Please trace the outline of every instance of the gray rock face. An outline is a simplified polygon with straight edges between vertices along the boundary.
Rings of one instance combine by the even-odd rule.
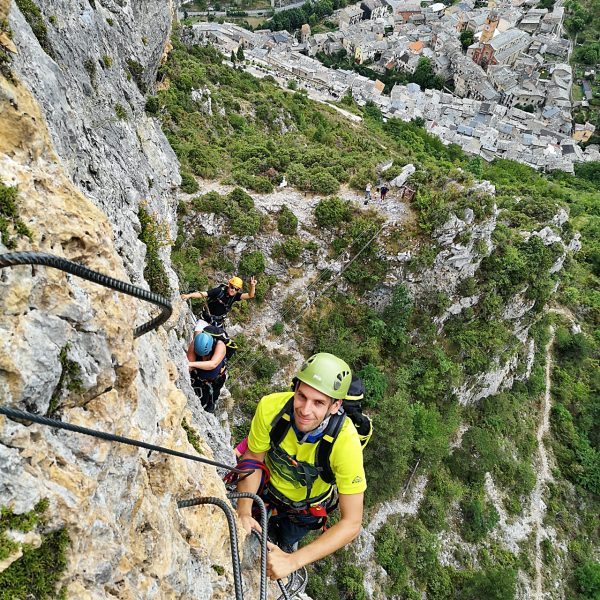
[[[173,238],[176,226],[175,189],[180,180],[177,160],[155,120],[145,115],[143,89],[153,90],[158,64],[168,42],[172,2],[161,0],[99,0],[74,3],[51,0],[39,3],[47,25],[53,60],[44,52],[14,2],[8,18],[17,50],[12,65],[17,79],[29,89],[13,86],[0,77],[0,127],[14,134],[1,142],[7,150],[0,164],[0,178],[20,188],[22,216],[36,233],[33,241],[23,240],[18,250],[35,249],[58,254],[109,275],[144,286],[145,247],[139,240],[138,212],[142,203]],[[222,481],[214,468],[33,425],[26,426],[1,419],[0,424],[0,502],[18,512],[28,512],[40,498],[49,498],[52,528],[67,526],[72,538],[66,582],[70,597],[91,599],[193,597],[225,600],[233,596],[226,521],[201,510],[177,511],[175,499],[195,495],[225,496]],[[189,384],[184,349],[189,331],[180,312],[160,330],[133,341],[131,328],[157,314],[154,307],[48,268],[20,267],[3,271],[0,280],[0,394],[4,403],[45,414],[55,401],[59,416],[66,421],[194,453],[181,426],[183,417],[199,433],[203,454],[233,465],[229,436],[214,417],[206,414],[197,403]],[[77,385],[60,382],[66,359],[76,365]],[[173,290],[178,286],[165,248],[162,255]],[[225,576],[216,576],[213,564],[223,565]],[[174,386],[179,376],[182,393]]]
[[[413,164],[409,163],[410,164],[405,165],[402,170],[400,174],[390,182],[390,186],[397,187],[401,187],[416,170]]]
[[[491,236],[496,226],[499,211],[494,205],[492,214],[489,218],[479,223],[473,223],[473,216],[472,211],[464,210],[463,219],[452,213],[444,225],[434,232],[434,237],[441,248],[436,257],[434,264],[431,268],[416,274],[406,274],[406,283],[415,297],[425,297],[433,292],[442,291],[452,298],[459,283],[475,274],[481,262],[482,258],[492,250],[493,245]],[[440,326],[452,314],[456,314],[457,305],[453,303],[450,309],[439,320]],[[457,241],[457,237],[464,233],[468,234],[465,242]],[[481,248],[485,248],[487,253],[481,254]]]
[[[57,0],[38,3],[46,21],[53,15],[56,25],[48,25],[48,38],[56,60],[52,60],[43,50],[19,10],[11,10],[9,18],[18,52],[13,62],[17,75],[30,89],[42,108],[57,151],[73,181],[109,218],[113,226],[115,243],[133,282],[141,281],[144,246],[138,242],[139,227],[137,217],[140,202],[145,202],[148,208],[171,233],[175,234],[174,191],[180,181],[177,161],[156,120],[144,113],[145,100],[143,92],[154,90],[157,70],[170,34],[172,2],[163,0],[152,0],[79,2],[77,7]],[[118,106],[124,111],[126,118],[117,117]]]

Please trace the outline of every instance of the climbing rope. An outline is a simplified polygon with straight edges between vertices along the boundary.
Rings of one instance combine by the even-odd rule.
[[[0,255],[0,269],[11,266],[30,264],[31,265],[42,265],[52,267],[106,287],[146,301],[161,307],[161,314],[134,329],[134,338],[139,337],[155,329],[168,320],[172,313],[172,307],[170,301],[161,295],[113,278],[75,263],[54,255],[40,252],[14,252]]]
[[[0,406],[0,413],[13,420],[24,420],[60,429],[67,430],[105,440],[143,448],[148,450],[171,455],[229,470],[243,475],[248,476],[252,471],[236,469],[225,464],[202,457],[181,452],[164,447],[125,437],[64,422],[39,415],[4,406]]]

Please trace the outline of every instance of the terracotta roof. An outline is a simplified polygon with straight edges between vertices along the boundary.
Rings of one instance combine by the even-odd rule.
[[[410,50],[416,53],[420,53],[424,46],[423,42],[419,41],[417,41],[409,44],[409,46],[408,46]]]

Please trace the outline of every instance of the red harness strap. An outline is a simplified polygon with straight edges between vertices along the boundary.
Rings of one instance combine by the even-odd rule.
[[[261,470],[261,480],[257,494],[261,495],[264,488],[270,479],[270,472],[266,465],[263,462],[251,459],[245,459],[238,462],[237,469],[240,470],[249,471],[246,476],[250,475],[253,471],[258,469]],[[226,484],[233,484],[245,477],[235,472],[231,471],[225,475],[223,479]]]

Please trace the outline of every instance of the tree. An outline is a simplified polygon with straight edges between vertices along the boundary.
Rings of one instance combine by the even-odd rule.
[[[233,64],[235,64],[236,60],[236,55],[234,51],[232,49],[230,59]]]
[[[237,54],[237,59],[241,62],[245,60],[245,56],[244,53],[243,48],[241,45],[238,47]]]
[[[412,82],[416,83],[425,89],[442,89],[445,81],[440,77],[435,75],[431,60],[426,57],[420,57],[415,73],[410,78]]]
[[[588,65],[594,65],[599,61],[599,56],[600,44],[592,44],[586,43],[581,47],[576,49],[576,59],[581,62]]]
[[[460,41],[463,49],[466,50],[472,43],[473,45],[474,37],[474,32],[470,30],[464,30],[460,35]]]
[[[576,570],[576,576],[578,588],[587,596],[585,597],[595,600],[600,599],[600,563],[596,562],[588,561]]]
[[[373,419],[373,437],[365,452],[365,470],[367,474],[369,483],[367,490],[367,503],[372,506],[375,502],[391,499],[401,488],[412,460],[413,420],[406,390],[402,390],[393,396],[388,395],[383,398],[378,406],[378,410]],[[381,456],[386,456],[386,469],[381,468]]]
[[[566,19],[565,22],[565,26],[569,33],[574,34],[579,32],[583,30],[585,26],[585,20],[579,16],[574,16]]]

